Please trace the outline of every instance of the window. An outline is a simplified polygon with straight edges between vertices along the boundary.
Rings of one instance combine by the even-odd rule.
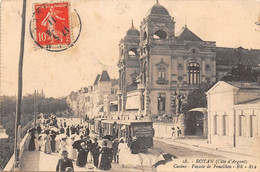
[[[227,115],[223,115],[223,122],[222,120],[223,128],[223,133],[221,134],[225,135],[223,136],[228,135],[228,116]]]
[[[168,80],[166,80],[166,72],[167,66],[170,66],[163,61],[163,58],[161,58],[161,62],[160,62],[156,64],[157,68],[157,78],[156,83],[159,84],[168,84]]]
[[[167,37],[167,33],[164,31],[162,30],[158,30],[154,33],[153,38],[156,39],[166,39]]]
[[[218,130],[217,124],[218,126],[218,115],[214,115],[214,135],[217,135],[218,134],[217,130]]]
[[[189,62],[188,68],[189,80],[189,84],[199,84],[200,82],[200,65],[198,63],[192,62],[190,64]]]
[[[239,136],[245,136],[245,116],[244,115],[240,115],[239,118]]]
[[[164,93],[159,93],[158,98],[158,111],[165,111],[165,106],[166,94]]]
[[[158,80],[163,81],[165,80],[165,69],[163,68],[159,68],[158,71]]]
[[[114,90],[115,89],[111,88],[111,94],[114,94]]]
[[[251,115],[250,118],[250,137],[257,137],[257,129],[258,131],[257,126],[257,120],[256,115]]]

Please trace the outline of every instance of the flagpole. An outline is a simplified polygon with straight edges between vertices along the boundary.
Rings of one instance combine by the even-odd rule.
[[[21,115],[22,97],[22,78],[23,66],[24,48],[25,32],[26,14],[26,0],[23,0],[22,19],[21,36],[20,49],[20,53],[18,71],[18,95],[16,107],[15,129],[15,134],[14,153],[15,157],[14,168],[19,170],[20,164],[19,166],[20,148],[20,135],[21,125],[20,121]]]

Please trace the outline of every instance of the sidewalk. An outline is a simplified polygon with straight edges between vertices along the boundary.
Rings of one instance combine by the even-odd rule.
[[[154,138],[156,140],[161,141],[168,144],[182,146],[189,148],[196,148],[194,147],[200,148],[222,152],[240,155],[258,158],[260,157],[259,153],[259,148],[255,147],[255,149],[252,149],[252,147],[241,146],[237,147],[228,146],[216,145],[207,143],[207,139],[203,138],[193,137],[187,137],[185,138],[176,139],[174,140],[170,139]]]

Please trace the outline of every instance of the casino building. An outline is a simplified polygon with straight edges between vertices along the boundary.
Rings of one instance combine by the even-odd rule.
[[[259,70],[259,65],[260,50],[248,50],[241,47],[237,48],[224,48],[216,47],[216,42],[203,40],[189,29],[185,24],[179,35],[175,35],[175,23],[174,19],[165,8],[157,1],[155,5],[149,10],[140,25],[140,29],[136,29],[132,21],[131,27],[120,41],[119,46],[119,59],[117,64],[119,71],[118,112],[113,118],[131,119],[146,118],[168,114],[173,115],[176,123],[185,131],[185,121],[189,120],[180,113],[180,101],[185,102],[189,92],[203,83],[214,83],[218,79],[224,75],[240,62],[244,60],[247,65],[251,65],[255,70]],[[195,121],[196,125],[203,126],[203,119],[199,117]]]

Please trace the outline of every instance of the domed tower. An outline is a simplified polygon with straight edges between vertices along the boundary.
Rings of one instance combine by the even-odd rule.
[[[169,103],[169,92],[164,90],[170,90],[171,72],[171,60],[172,46],[173,42],[176,42],[175,33],[175,21],[170,15],[167,9],[160,4],[157,0],[155,5],[149,10],[146,16],[141,23],[140,28],[140,43],[139,47],[140,55],[140,67],[142,72],[140,76],[140,83],[144,86],[145,104],[145,115],[166,114],[164,113],[170,114],[170,109],[166,108]]]
[[[132,90],[137,89],[134,87],[137,87],[135,83],[136,78],[132,78],[138,76],[136,75],[140,73],[140,66],[138,50],[139,46],[140,38],[140,32],[135,28],[133,24],[133,19],[129,30],[126,32],[126,36],[120,41],[119,46],[119,60],[117,65],[119,69],[119,88],[121,92],[122,96],[121,103],[121,108],[119,103],[119,111],[124,110],[125,106],[125,100],[126,92]]]
[[[149,10],[148,11],[146,16],[141,23],[140,29],[141,31],[141,43],[148,43],[148,38],[152,37],[157,39],[161,39],[163,40],[171,38],[175,36],[174,32],[175,30],[175,22],[173,18],[170,15],[167,9],[163,7],[163,6],[159,4],[158,0],[157,0],[156,4]]]

